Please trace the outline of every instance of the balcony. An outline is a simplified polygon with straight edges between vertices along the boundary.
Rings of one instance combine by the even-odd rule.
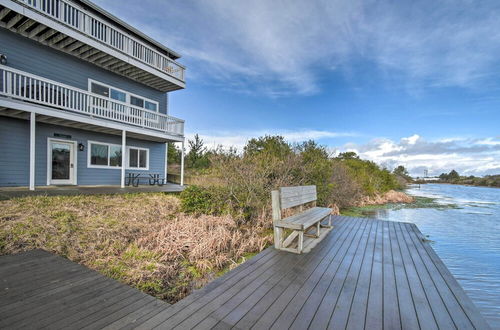
[[[37,41],[43,44],[60,50],[127,77],[165,92],[185,88],[185,67],[178,63],[168,56],[129,33],[86,9],[69,0],[0,0],[0,26]]]
[[[161,133],[176,138],[181,138],[184,134],[184,120],[156,112],[135,107],[128,104],[92,94],[90,92],[47,79],[5,66],[0,65],[0,96],[29,103],[54,108],[60,111],[76,114],[85,118],[98,119],[102,121],[125,124],[132,128],[138,128],[140,132],[148,132]],[[57,118],[57,111],[53,116]],[[0,110],[2,106],[0,98]]]

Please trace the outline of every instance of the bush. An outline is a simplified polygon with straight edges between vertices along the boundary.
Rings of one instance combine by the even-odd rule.
[[[342,153],[338,158],[331,158],[325,148],[312,140],[292,146],[279,136],[266,136],[250,140],[244,149],[243,155],[232,150],[225,152],[221,149],[208,151],[210,167],[205,172],[215,180],[205,180],[200,187],[190,187],[181,194],[182,207],[185,212],[200,214],[230,214],[239,223],[251,222],[255,225],[269,227],[271,223],[270,191],[283,186],[317,185],[318,205],[325,206],[335,204],[342,208],[353,206],[366,195],[372,196],[401,187],[395,175],[384,169],[379,168],[375,163],[360,159],[354,152]]]
[[[193,185],[188,187],[180,193],[181,203],[181,211],[188,213],[198,215],[204,214],[209,215],[221,215],[228,213],[225,204],[224,196],[227,191],[222,187],[212,186],[204,187]]]

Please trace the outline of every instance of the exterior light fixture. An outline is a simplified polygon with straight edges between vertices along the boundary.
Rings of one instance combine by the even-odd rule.
[[[7,56],[3,54],[0,54],[0,64],[5,65],[7,64]]]
[[[84,144],[80,143],[79,142],[78,147],[79,151],[84,151],[84,146],[85,148]]]

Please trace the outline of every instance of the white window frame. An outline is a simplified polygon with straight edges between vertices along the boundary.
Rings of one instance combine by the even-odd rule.
[[[124,102],[117,100],[111,98],[111,93],[109,90],[109,94],[107,97],[114,102],[125,103],[129,106],[151,112],[155,113],[159,113],[159,102],[145,97],[140,95],[134,94],[127,91],[108,84],[103,83],[89,78],[88,81],[88,92],[95,96],[100,97],[107,98],[105,96],[91,92],[91,87],[93,83],[112,89],[116,90],[125,94],[126,96],[126,101]],[[142,99],[149,102],[156,104],[156,111],[150,110],[144,107],[140,108],[130,103],[130,97],[132,96]]]
[[[128,170],[140,170],[149,171],[149,167],[150,153],[149,148],[140,147],[134,146],[126,146],[126,152],[125,156],[126,168]],[[108,165],[110,161],[110,154],[111,146],[115,146],[121,149],[122,145],[111,143],[91,140],[87,140],[87,168],[110,169],[121,169],[121,166],[99,165],[95,165],[91,164],[91,144],[97,144],[104,145],[108,146]],[[146,168],[140,167],[129,167],[130,158],[129,154],[130,156],[129,149],[145,150],[147,159],[146,160]]]
[[[87,149],[88,147],[87,154],[87,167],[90,168],[111,169],[121,169],[122,166],[111,166],[109,165],[110,159],[110,154],[111,146],[119,147],[121,149],[122,145],[110,143],[104,142],[87,140]],[[97,144],[104,145],[108,146],[108,165],[97,165],[91,164],[91,144]]]
[[[129,170],[149,170],[149,161],[150,157],[149,148],[138,147],[134,146],[127,146],[127,158],[126,156],[127,168]],[[134,149],[147,151],[146,152],[146,166],[145,168],[141,167],[130,167],[130,149]],[[138,165],[140,162],[139,157],[140,153],[138,151]]]

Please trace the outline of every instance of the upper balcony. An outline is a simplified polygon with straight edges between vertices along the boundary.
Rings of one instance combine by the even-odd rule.
[[[102,131],[108,129],[110,134],[120,133],[123,129],[149,138],[156,137],[161,141],[165,140],[182,141],[184,136],[184,120],[146,109],[137,107],[130,104],[94,94],[88,91],[80,89],[6,66],[0,64],[0,115],[23,118],[27,111],[32,111],[41,115],[40,120],[49,123],[87,129],[92,126],[94,130]]]
[[[48,46],[52,47],[139,82],[164,92],[185,88],[185,67],[173,60],[178,57],[175,53],[162,46],[143,35],[143,40],[138,36],[139,32],[122,22],[123,26],[119,27],[111,20],[104,16],[104,11],[87,1],[63,0],[0,0],[0,26]]]

